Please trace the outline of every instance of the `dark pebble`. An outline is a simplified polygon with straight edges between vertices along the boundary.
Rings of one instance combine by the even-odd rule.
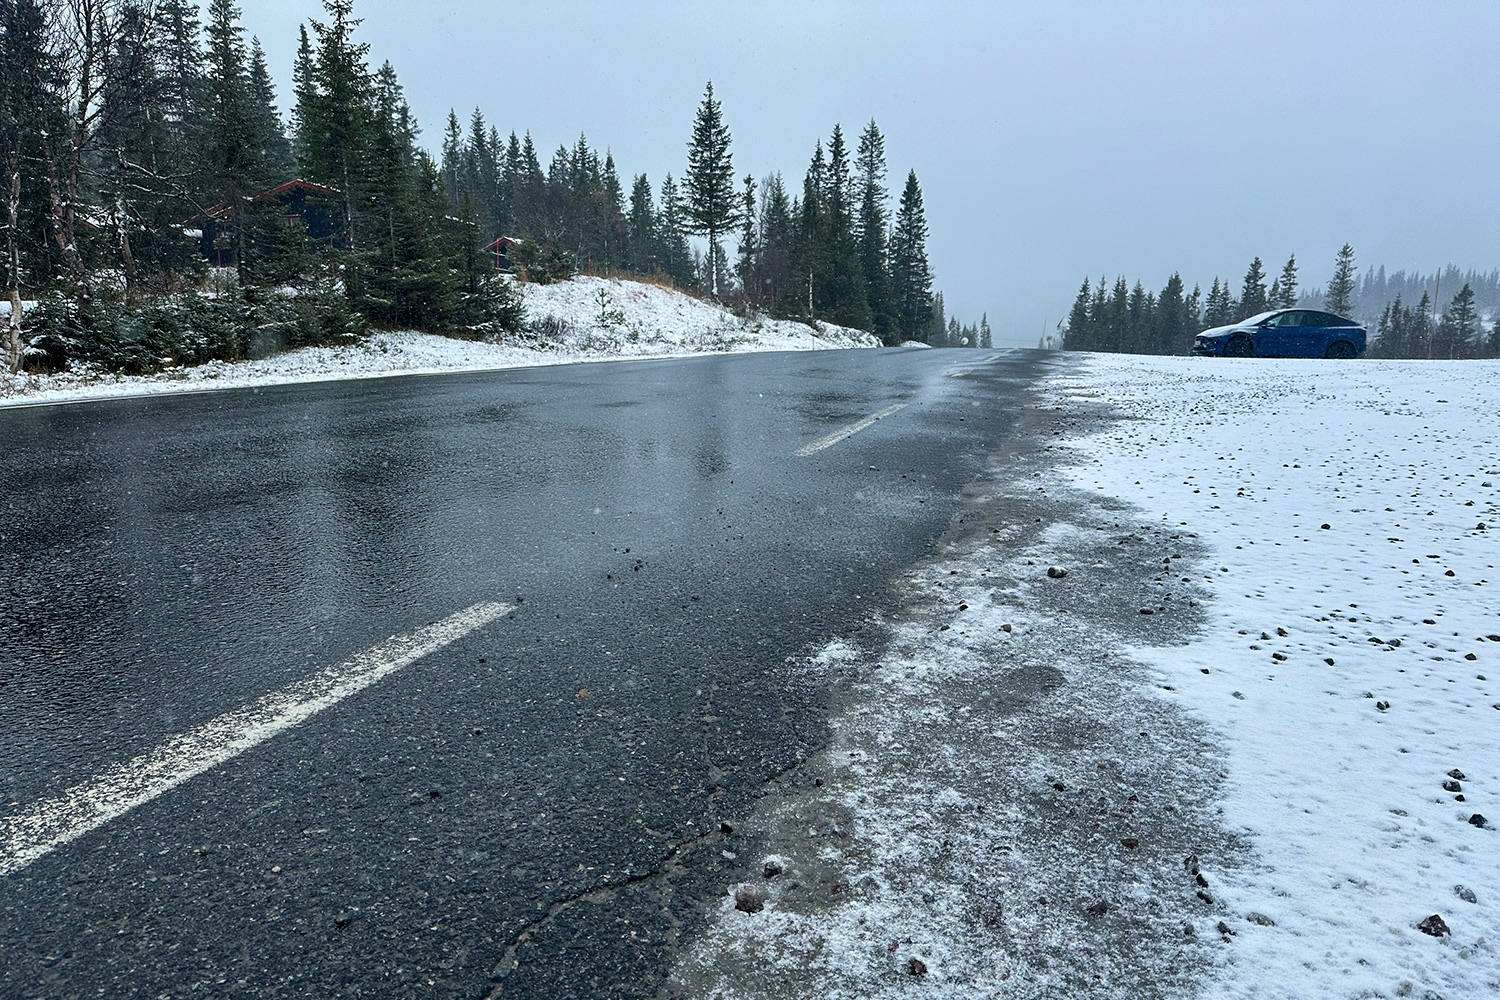
[[[1086,908],[1086,912],[1095,917],[1100,917],[1108,913],[1109,907],[1107,901],[1101,899],[1090,905]]]
[[[907,968],[907,972],[913,976],[922,976],[928,973],[928,967],[923,961],[915,957],[908,959]]]
[[[1450,934],[1450,928],[1439,914],[1432,914],[1417,924],[1417,928],[1422,932],[1434,937],[1442,937]]]
[[[769,879],[780,875],[783,871],[782,865],[775,861],[767,861],[763,867],[763,873],[765,877]]]
[[[1068,570],[1059,566],[1051,566],[1046,570],[1048,578],[1057,579],[1065,578],[1068,574]]]
[[[1473,890],[1461,885],[1454,885],[1454,891],[1457,896],[1464,901],[1473,904],[1477,904],[1477,897]]]
[[[1468,820],[1469,824],[1483,829],[1486,826],[1487,822],[1483,814],[1475,813]]]
[[[1449,777],[1460,781],[1464,780],[1466,776],[1460,769],[1454,768],[1447,773]]]
[[[735,909],[747,913],[756,913],[762,911],[764,907],[764,903],[755,887],[750,885],[740,886],[735,895]]]
[[[1458,780],[1445,780],[1442,785],[1444,790],[1450,792],[1460,792],[1462,789],[1462,785]]]

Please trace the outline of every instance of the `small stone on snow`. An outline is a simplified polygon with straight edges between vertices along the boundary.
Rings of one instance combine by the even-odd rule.
[[[1432,914],[1417,924],[1417,928],[1425,934],[1435,937],[1442,937],[1450,934],[1450,928],[1439,914]]]

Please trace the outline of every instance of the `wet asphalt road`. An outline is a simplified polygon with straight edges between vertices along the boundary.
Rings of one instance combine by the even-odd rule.
[[[0,411],[0,809],[14,813],[194,726],[378,643],[489,599],[515,604],[514,613],[0,880],[0,997],[450,997],[652,995],[699,908],[736,877],[734,824],[764,785],[822,743],[821,694],[787,665],[893,605],[885,581],[928,551],[959,508],[959,493],[1013,428],[1023,391],[1045,363],[1035,353],[885,350],[705,358],[342,382]],[[810,458],[793,451],[842,425],[902,401],[908,407]],[[496,966],[520,933],[556,909],[516,950],[502,983]],[[587,913],[558,905],[591,892]]]

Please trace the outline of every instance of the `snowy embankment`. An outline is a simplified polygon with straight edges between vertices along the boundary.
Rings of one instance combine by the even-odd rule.
[[[734,352],[811,350],[879,346],[873,335],[821,322],[816,329],[805,324],[762,317],[740,317],[724,307],[652,284],[624,280],[581,277],[560,284],[522,286],[528,321],[539,328],[539,341],[523,335],[506,344],[479,343],[414,332],[377,332],[354,346],[303,348],[259,360],[170,369],[147,376],[120,376],[86,370],[46,376],[14,376],[0,372],[0,406],[353,378],[526,367],[576,362]]]
[[[1157,671],[1161,694],[1212,725],[1227,753],[1223,823],[1250,841],[1252,861],[1222,873],[1217,889],[1229,907],[1275,921],[1242,929],[1216,995],[1278,997],[1413,996],[1475,997],[1500,991],[1500,630],[1500,367],[1488,362],[1223,362],[1095,356],[1080,373],[1053,383],[1059,405],[1102,400],[1126,419],[1074,445],[1086,461],[1068,471],[1076,487],[1120,498],[1208,542],[1211,561],[1200,582],[1212,589],[1206,625],[1186,648],[1139,647],[1134,652]],[[1432,937],[1418,926],[1435,913],[1451,932]]]

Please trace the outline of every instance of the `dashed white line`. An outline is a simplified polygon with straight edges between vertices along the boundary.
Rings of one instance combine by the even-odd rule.
[[[799,457],[809,456],[843,441],[864,429],[904,408],[907,404],[899,403],[881,410],[863,419],[826,435],[796,450],[795,455]]]
[[[267,695],[173,738],[131,761],[107,769],[94,778],[0,820],[0,877],[20,870],[51,851],[249,749],[514,610],[510,604],[483,602],[411,633],[396,636],[337,665]]]

